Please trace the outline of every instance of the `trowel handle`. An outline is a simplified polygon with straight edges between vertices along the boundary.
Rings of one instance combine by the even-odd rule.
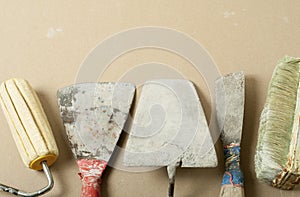
[[[97,180],[97,182],[94,182],[90,180],[89,179],[88,184],[82,182],[82,184],[81,197],[101,197],[100,188],[100,184]]]
[[[222,186],[220,194],[220,197],[245,197],[244,188],[242,187],[237,187],[230,185],[224,185],[226,186]]]
[[[175,180],[176,170],[180,163],[181,162],[176,162],[175,164],[171,164],[167,166],[167,171],[169,179],[168,195],[168,197],[172,197],[174,196]]]
[[[101,197],[100,190],[101,178],[102,174],[105,169],[107,165],[107,162],[105,161],[89,159],[81,159],[76,161],[80,171],[79,175],[82,183],[81,197]]]
[[[245,196],[243,187],[244,183],[243,174],[240,167],[240,148],[239,144],[231,144],[229,145],[224,147],[225,167],[225,171],[222,182],[222,186],[220,194],[220,197],[243,197]]]

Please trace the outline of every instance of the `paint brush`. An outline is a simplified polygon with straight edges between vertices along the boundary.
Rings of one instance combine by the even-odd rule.
[[[299,126],[300,104],[300,90],[299,86],[300,78],[300,58],[295,58],[286,56],[279,61],[273,73],[269,86],[265,105],[261,114],[258,134],[258,139],[255,158],[255,169],[257,178],[261,181],[268,183],[277,188],[287,190],[293,189],[300,181],[300,139]]]

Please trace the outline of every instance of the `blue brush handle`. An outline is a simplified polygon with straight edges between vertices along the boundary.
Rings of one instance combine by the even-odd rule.
[[[222,188],[220,197],[221,196],[238,196],[244,196],[244,189],[243,191],[244,179],[243,174],[240,168],[240,148],[239,144],[231,144],[225,147],[224,146],[225,167],[225,171],[222,182]],[[228,191],[231,190],[233,191]]]

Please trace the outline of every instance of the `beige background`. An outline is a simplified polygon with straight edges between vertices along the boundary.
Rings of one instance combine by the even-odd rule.
[[[60,151],[60,156],[55,165],[51,167],[55,180],[55,188],[45,196],[80,196],[80,183],[77,173],[77,168],[71,154],[59,115],[56,100],[56,89],[73,83],[80,65],[87,54],[100,42],[110,35],[129,28],[146,25],[168,27],[188,34],[202,44],[210,53],[222,74],[242,70],[246,73],[246,99],[242,157],[242,167],[245,173],[245,190],[248,197],[264,196],[281,197],[291,197],[300,195],[299,187],[294,191],[281,191],[260,183],[256,180],[253,166],[257,134],[258,122],[265,98],[268,83],[275,65],[279,58],[287,54],[293,56],[299,56],[300,52],[300,17],[299,13],[300,1],[294,0],[286,1],[282,0],[222,1],[213,0],[209,1],[150,0],[94,1],[59,1],[55,0],[47,1],[10,1],[0,0],[0,81],[13,77],[22,77],[28,79],[37,91],[53,129]],[[131,52],[117,59],[104,74],[102,80],[114,81],[135,65],[151,61],[162,62],[176,68],[196,84],[208,119],[211,112],[211,105],[209,92],[201,76],[196,72],[190,64],[175,54],[164,51],[152,49],[146,49]],[[103,178],[102,188],[103,196],[115,197],[166,196],[167,186],[167,177],[165,168],[143,174],[126,172],[108,168]],[[0,153],[2,157],[0,164],[0,182],[31,191],[43,186],[45,182],[43,174],[25,168],[20,159],[2,112],[0,118]],[[223,170],[221,145],[218,141],[217,146],[220,165],[214,169],[179,169],[176,182],[176,197],[218,196]],[[0,196],[9,196],[1,192]]]

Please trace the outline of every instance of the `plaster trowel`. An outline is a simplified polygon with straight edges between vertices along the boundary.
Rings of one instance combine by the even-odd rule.
[[[102,174],[113,152],[129,113],[135,90],[134,85],[129,83],[83,83],[74,85],[58,90],[58,101],[62,118],[74,156],[80,170],[79,174],[82,182],[82,197],[100,197],[100,184]]]
[[[213,143],[203,110],[194,86],[190,81],[177,79],[167,79],[163,80],[158,80],[148,81],[144,84],[134,118],[134,120],[126,147],[126,151],[124,157],[124,165],[134,167],[157,167],[168,166],[167,170],[169,178],[169,192],[168,196],[172,197],[174,192],[174,181],[177,166],[186,167],[215,167],[217,164],[217,159]]]
[[[244,86],[245,81],[243,72],[235,72],[237,73],[232,73],[220,78],[216,81],[216,85],[215,89],[216,93],[216,106],[218,126],[220,130],[221,136],[221,140],[223,144],[224,148],[225,166],[225,171],[222,183],[222,188],[220,193],[220,197],[244,197],[243,180],[243,174],[240,168],[240,145],[242,134],[243,121],[244,113],[244,97],[245,93]]]

